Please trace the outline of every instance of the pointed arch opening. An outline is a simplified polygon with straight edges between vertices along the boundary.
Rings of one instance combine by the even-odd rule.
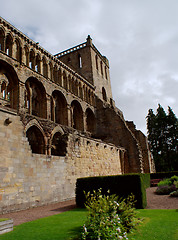
[[[80,104],[77,100],[75,100],[71,103],[72,113],[72,127],[78,130],[79,130],[83,131],[84,129],[83,116],[83,112],[82,108]]]
[[[48,70],[47,61],[45,57],[44,56],[42,61],[43,63],[43,73],[44,77],[46,77],[47,79],[48,75]]]
[[[33,49],[30,50],[29,59],[29,67],[34,70],[35,70],[35,54],[33,50]]]
[[[59,91],[55,90],[52,94],[51,105],[51,111],[52,121],[53,121],[60,124],[65,125],[67,126],[68,124],[67,106],[67,102],[66,99],[63,94]]]
[[[12,53],[13,39],[11,35],[9,33],[6,37],[5,46],[5,50],[6,54],[12,57]]]
[[[0,50],[3,51],[4,51],[5,35],[4,31],[1,27],[0,32]]]
[[[95,133],[96,125],[96,120],[95,116],[93,112],[90,108],[87,108],[85,115],[86,115],[86,130],[91,133],[93,134]]]
[[[39,128],[35,126],[31,126],[27,131],[26,133],[26,137],[28,138],[29,143],[31,147],[32,153],[41,154],[45,154],[45,144],[44,137],[42,133]]]
[[[47,117],[47,108],[46,93],[45,89],[42,83],[35,78],[34,77],[30,77],[26,82],[25,84],[26,90],[26,96],[25,103],[27,110],[28,108],[28,113],[38,117],[45,118]]]
[[[36,72],[41,73],[41,58],[39,54],[37,54],[35,64],[35,71],[38,71]]]
[[[53,137],[52,139],[51,150],[51,155],[58,156],[66,156],[67,150],[67,138],[66,136],[61,134],[60,132],[56,132]]]
[[[107,101],[107,97],[105,88],[103,86],[102,89],[102,96],[104,101]]]
[[[7,63],[4,61],[0,60],[0,105],[1,105],[12,108],[17,110],[18,109],[19,101],[19,81],[16,73],[12,66]]]
[[[15,57],[17,61],[21,63],[22,61],[22,50],[20,41],[17,37],[15,40]]]

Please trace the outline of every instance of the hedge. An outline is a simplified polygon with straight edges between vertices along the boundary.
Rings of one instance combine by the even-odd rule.
[[[151,173],[150,176],[151,179],[160,179],[169,178],[175,175],[178,176],[178,171],[174,171],[170,172],[165,172]]]
[[[102,190],[102,194],[103,194],[107,195],[108,190],[110,190],[110,194],[115,194],[121,198],[125,198],[132,193],[135,197],[136,201],[136,206],[134,207],[141,209],[141,208],[145,208],[147,204],[146,197],[146,188],[150,186],[150,175],[148,174],[123,174],[125,175],[107,176],[101,176],[95,177],[81,178],[77,179],[76,186],[76,203],[78,207],[84,207],[85,199],[84,190],[87,194],[88,191],[93,192],[93,190],[97,190],[101,188]]]

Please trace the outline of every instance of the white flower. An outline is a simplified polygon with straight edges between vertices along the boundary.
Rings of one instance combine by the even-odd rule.
[[[118,227],[116,230],[119,232],[121,232],[120,228]]]

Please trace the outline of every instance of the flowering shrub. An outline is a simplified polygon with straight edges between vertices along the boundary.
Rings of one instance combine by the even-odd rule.
[[[93,239],[94,240],[106,240],[127,239],[127,232],[136,225],[131,223],[132,221],[136,219],[133,206],[129,201],[133,201],[133,197],[131,197],[126,200],[120,200],[118,203],[118,197],[115,195],[106,196],[101,194],[101,189],[99,189],[97,193],[95,190],[92,194],[90,193],[86,194],[86,207],[88,210],[88,217],[87,221],[83,227],[82,235],[82,239],[85,240]]]

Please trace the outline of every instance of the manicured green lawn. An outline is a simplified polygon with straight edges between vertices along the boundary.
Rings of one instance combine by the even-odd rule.
[[[144,209],[142,210],[138,210],[138,215],[140,218],[144,218],[143,222],[137,229],[134,234],[128,235],[129,240],[133,239],[134,240],[177,240],[178,238],[178,210],[156,210],[158,209],[152,210]]]
[[[74,209],[74,210],[66,212],[56,215],[31,222],[22,224],[18,226],[14,227],[14,231],[1,235],[0,236],[0,240],[30,240],[34,239],[41,240],[65,240],[74,239],[84,223],[86,219],[87,214],[86,210],[82,209]],[[140,224],[135,232],[128,236],[129,240],[178,240],[178,210],[151,210],[143,209],[138,211],[137,209],[139,218],[144,218],[143,223]]]
[[[0,235],[0,240],[65,240],[72,239],[70,238],[76,236],[76,231],[79,232],[79,230],[84,223],[86,219],[86,210],[82,209],[74,209],[74,210],[66,212],[56,215],[49,217],[48,217],[30,222],[15,226],[13,231],[2,235]]]

